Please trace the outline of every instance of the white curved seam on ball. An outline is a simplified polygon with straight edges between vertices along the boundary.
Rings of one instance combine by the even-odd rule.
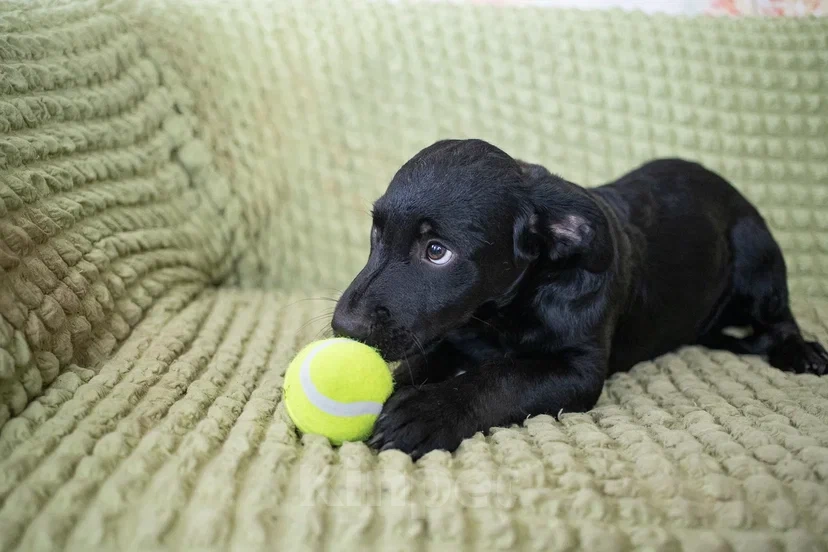
[[[323,395],[316,387],[311,378],[311,364],[317,354],[334,343],[344,341],[344,339],[335,339],[321,344],[310,351],[300,367],[300,383],[306,396],[313,406],[330,415],[341,417],[346,417],[366,415],[379,415],[382,409],[382,403],[370,401],[340,402]]]

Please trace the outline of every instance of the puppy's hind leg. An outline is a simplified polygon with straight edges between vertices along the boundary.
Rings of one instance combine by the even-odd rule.
[[[734,306],[738,305],[740,313],[754,330],[752,335],[737,342],[743,353],[764,355],[771,365],[782,370],[800,373],[813,373],[821,375],[828,373],[828,353],[820,343],[805,340],[790,309],[785,263],[781,251],[763,221],[758,216],[743,219],[734,226],[731,236],[734,257],[733,288]]]

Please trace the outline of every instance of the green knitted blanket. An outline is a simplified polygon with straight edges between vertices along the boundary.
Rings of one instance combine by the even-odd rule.
[[[795,310],[808,336],[828,341],[828,20],[694,19],[626,13],[355,1],[6,0],[0,4],[0,550],[480,550],[826,550],[828,538],[828,378],[781,373],[758,359],[688,347],[611,378],[596,409],[555,419],[543,416],[467,440],[456,453],[433,452],[416,463],[395,450],[377,454],[359,442],[333,448],[321,437],[298,437],[280,402],[282,375],[295,350],[325,329],[334,296],[359,269],[368,251],[368,209],[400,164],[432,140],[478,136],[585,185],[599,184],[654,156],[677,155],[699,160],[733,181],[762,210],[786,254]]]

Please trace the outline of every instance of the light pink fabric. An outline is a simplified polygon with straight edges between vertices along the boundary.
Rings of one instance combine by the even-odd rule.
[[[728,15],[732,16],[745,15],[753,15],[777,17],[785,16],[792,17],[815,15],[822,16],[828,14],[828,0],[422,0],[435,2],[446,1],[457,3],[469,3],[507,5],[520,5],[577,7],[585,9],[601,9],[612,8],[635,9],[654,13]]]

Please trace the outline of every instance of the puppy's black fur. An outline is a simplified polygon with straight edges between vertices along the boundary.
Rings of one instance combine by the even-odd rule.
[[[826,373],[828,355],[822,345],[804,340],[789,308],[786,269],[782,254],[758,211],[728,182],[698,164],[676,159],[655,160],[604,186],[587,190],[552,174],[541,166],[525,163],[480,140],[446,140],[424,149],[400,169],[374,207],[371,252],[366,266],[340,298],[332,323],[335,332],[376,346],[389,361],[402,361],[396,372],[397,387],[377,421],[371,443],[380,448],[397,448],[417,457],[435,448],[454,450],[465,437],[538,414],[589,410],[597,402],[607,375],[689,344],[765,356],[774,367],[795,372]],[[750,328],[749,337],[737,338],[722,331],[730,327]]]

